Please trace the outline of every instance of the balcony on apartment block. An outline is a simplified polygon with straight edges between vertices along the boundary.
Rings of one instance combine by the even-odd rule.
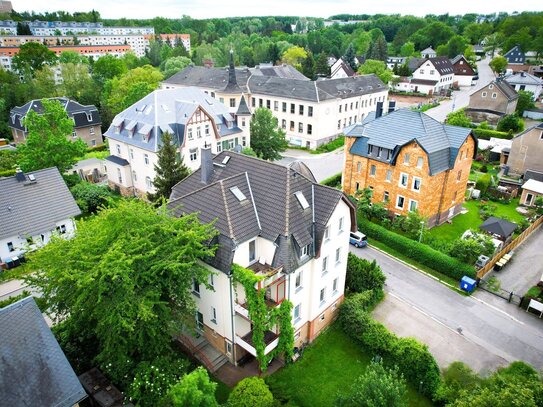
[[[253,337],[253,332],[252,330],[242,337],[236,334],[236,343],[245,350],[252,355],[256,357],[257,355],[254,345],[252,337]],[[267,354],[269,353],[277,347],[279,342],[279,335],[278,335],[271,331],[267,330],[264,334],[264,342],[266,346],[264,353]]]
[[[279,268],[277,268],[278,271],[274,273],[267,278],[259,282],[256,288],[265,290],[265,299],[266,305],[270,308],[278,307],[286,297],[286,276],[279,271]],[[235,312],[247,319],[250,319],[249,316],[248,306],[244,297],[241,301],[237,301],[234,305]]]

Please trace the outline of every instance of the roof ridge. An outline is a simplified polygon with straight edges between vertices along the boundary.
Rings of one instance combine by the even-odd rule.
[[[289,236],[290,210],[290,170],[289,172],[287,167],[284,168],[287,169],[286,174],[286,186],[285,191],[286,189],[285,214],[285,236]]]
[[[227,199],[225,193],[223,182],[223,180],[220,180],[219,183],[221,190],[221,192],[223,199],[225,211],[227,224],[229,229],[229,237],[234,241],[235,241],[235,237],[233,231],[232,223],[231,222],[229,209]]]
[[[245,174],[242,172],[237,174],[236,174],[229,177],[218,180],[209,184],[207,184],[200,188],[194,190],[186,194],[181,196],[174,199],[169,202],[170,203],[174,202],[178,200],[189,196],[216,185],[221,182],[224,181],[228,181],[233,179],[239,176]],[[188,178],[189,177],[186,177],[174,186],[174,187],[180,184]],[[188,176],[193,175],[197,172],[196,171],[195,171]]]

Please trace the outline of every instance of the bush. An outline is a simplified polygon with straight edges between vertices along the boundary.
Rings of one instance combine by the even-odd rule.
[[[327,186],[333,187],[334,188],[341,187],[342,172],[339,173],[334,175],[320,182],[320,184]]]
[[[81,182],[82,182],[81,178],[76,174],[63,174],[62,176],[66,184],[70,189]]]
[[[0,178],[3,177],[9,177],[15,175],[16,170],[14,169],[8,169],[4,170],[0,170]]]
[[[515,113],[502,117],[498,123],[497,128],[498,131],[507,132],[512,131],[510,132],[518,133],[524,129],[524,123],[522,119],[520,119],[517,113]]]
[[[446,118],[446,123],[450,125],[468,128],[472,126],[471,121],[471,119],[466,116],[464,109],[459,109],[459,110],[449,113]]]
[[[480,176],[482,177],[478,178],[476,183],[475,188],[481,191],[481,195],[485,195],[487,191],[490,186],[490,176]]]
[[[210,380],[207,370],[202,367],[199,367],[190,373],[185,375],[179,382],[170,387],[166,395],[160,404],[160,407],[219,407],[215,394],[217,383]]]
[[[479,214],[481,218],[481,219],[485,220],[494,215],[497,209],[497,205],[487,202],[481,202],[480,206],[479,207]]]
[[[485,163],[482,167],[481,165],[480,172],[484,173],[488,173],[488,168],[486,164]]]
[[[230,407],[252,407],[256,406],[263,407],[272,407],[274,403],[273,396],[263,379],[256,377],[248,377],[239,382],[230,394],[227,405]]]
[[[459,280],[465,275],[475,279],[475,269],[445,254],[435,250],[426,245],[397,234],[370,222],[365,222],[360,228],[368,237],[373,238],[408,257],[414,259],[420,263],[454,279]]]
[[[493,138],[508,139],[512,139],[513,135],[507,132],[498,131],[479,127],[480,128],[473,129],[473,133],[477,138],[482,139],[488,140],[492,137]]]
[[[359,292],[376,289],[382,289],[386,278],[381,269],[377,264],[375,260],[371,262],[367,260],[359,258],[359,257],[349,252],[348,257],[346,277],[346,287],[353,292]]]
[[[436,393],[434,400],[440,404],[446,404],[451,403],[459,397],[461,391],[464,390],[470,391],[481,383],[481,378],[476,373],[472,371],[470,367],[461,362],[457,361],[452,363],[446,368],[444,369],[442,374],[443,380]]]
[[[312,151],[312,153],[317,154],[335,151],[336,150],[344,145],[345,140],[344,136],[339,136],[339,137],[333,140],[328,143],[318,146],[316,150]]]
[[[111,195],[109,188],[105,185],[93,184],[86,182],[81,182],[70,189],[70,190],[81,210],[85,213],[91,213],[96,212],[97,209],[102,206],[106,206]]]
[[[369,313],[361,305],[364,293],[347,298],[341,306],[339,318],[340,323],[345,332],[368,350],[383,357],[386,363],[398,366],[399,370],[410,383],[421,391],[425,395],[432,397],[440,384],[440,374],[438,365],[426,346],[411,338],[399,338],[380,323],[372,319]]]

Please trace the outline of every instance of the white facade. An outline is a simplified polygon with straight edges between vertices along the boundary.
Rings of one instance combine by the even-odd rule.
[[[427,60],[420,65],[413,73],[412,77],[411,86],[412,91],[416,91],[429,94],[434,94],[443,90],[451,88],[454,80],[454,72],[451,65],[450,72],[446,73],[440,73],[431,60]],[[418,82],[419,81],[428,81],[428,83]]]
[[[73,220],[69,218],[55,223],[55,229],[51,230],[45,230],[33,236],[13,236],[6,238],[0,240],[0,261],[5,261],[5,259],[16,257],[28,251],[34,250],[46,244],[50,241],[52,234],[56,233],[63,237],[68,238],[74,235],[75,229],[75,224]]]
[[[328,238],[323,240],[318,258],[310,258],[292,273],[286,274],[280,271],[262,282],[261,288],[267,290],[266,298],[277,305],[284,299],[289,299],[293,304],[292,323],[294,327],[296,346],[300,345],[298,338],[302,329],[308,330],[307,324],[314,324],[314,330],[318,333],[320,324],[327,325],[330,321],[326,319],[325,311],[335,310],[343,298],[345,282],[347,258],[349,249],[349,234],[351,225],[350,208],[341,200],[336,207],[328,223]],[[257,351],[242,338],[250,332],[251,326],[247,309],[242,306],[245,302],[244,288],[240,285],[234,288],[230,278],[222,272],[208,266],[214,273],[208,282],[215,290],[210,290],[202,284],[193,287],[194,298],[198,307],[197,326],[201,331],[211,331],[215,347],[220,348],[233,363],[240,357],[233,354],[236,344],[255,357]],[[237,245],[233,260],[235,264],[248,268],[258,263],[270,264],[274,257],[276,246],[272,241],[256,236]],[[278,338],[266,346],[266,355],[277,346]],[[250,258],[250,246],[254,240],[255,249],[253,259]],[[326,266],[323,270],[323,262]]]

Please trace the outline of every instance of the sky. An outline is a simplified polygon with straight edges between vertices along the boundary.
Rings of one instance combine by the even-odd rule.
[[[242,16],[292,15],[297,16],[327,17],[337,14],[408,14],[422,16],[429,14],[457,14],[476,13],[487,14],[503,11],[511,13],[515,11],[543,11],[543,3],[539,0],[440,0],[370,0],[342,0],[338,1],[322,0],[273,0],[261,1],[227,0],[150,0],[87,0],[83,2],[71,0],[11,0],[15,11],[34,11],[38,12],[63,10],[68,12],[97,10],[103,18],[150,18],[157,17],[178,18],[185,14],[197,19]]]

